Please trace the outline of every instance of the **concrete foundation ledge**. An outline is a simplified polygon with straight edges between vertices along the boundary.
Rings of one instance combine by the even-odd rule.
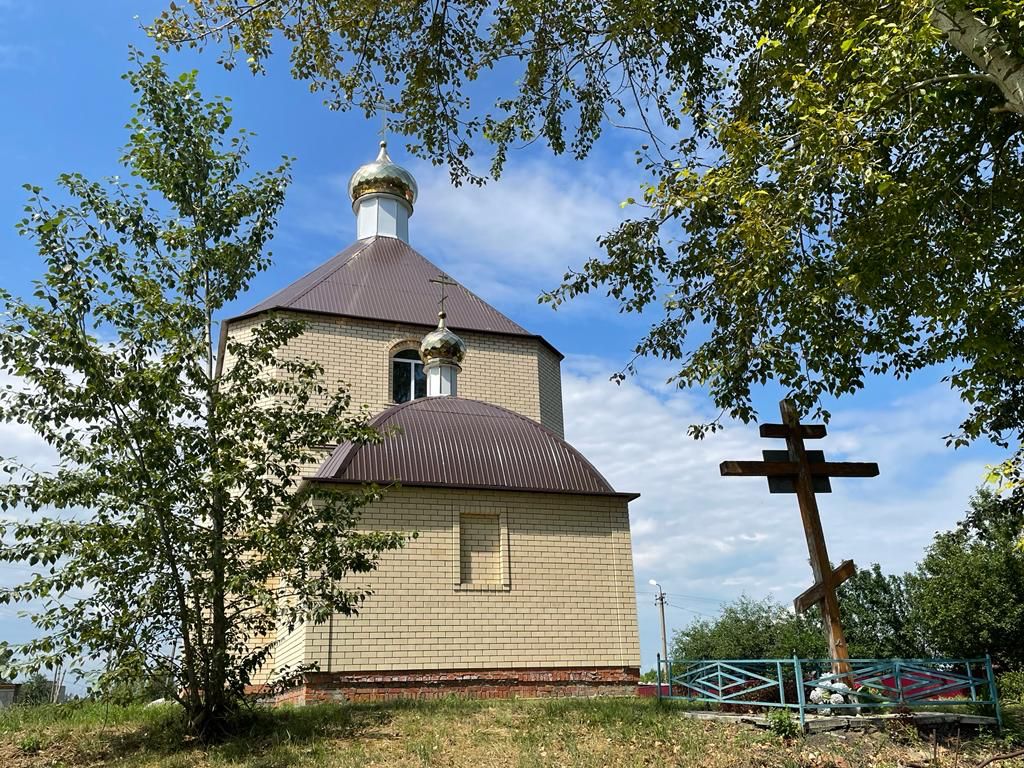
[[[808,714],[805,721],[805,733],[817,733],[835,731],[870,731],[883,730],[895,723],[915,726],[920,729],[935,727],[964,726],[997,730],[999,721],[993,717],[951,712],[915,712],[913,713],[853,716],[819,716]],[[765,714],[738,714],[691,710],[679,712],[682,717],[728,723],[738,723],[752,725],[762,728],[770,728],[770,722]],[[791,715],[796,718],[797,712],[790,710]]]

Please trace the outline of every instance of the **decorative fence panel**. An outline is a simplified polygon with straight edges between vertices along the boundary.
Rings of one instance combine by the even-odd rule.
[[[989,657],[977,659],[861,659],[841,660],[849,666],[849,673],[833,672],[833,659],[704,660],[663,660],[658,656],[658,698],[713,703],[730,708],[734,706],[790,709],[798,712],[801,724],[805,724],[806,714],[870,714],[872,710],[929,708],[936,709],[973,705],[991,707],[1000,730],[1002,723],[994,675]]]

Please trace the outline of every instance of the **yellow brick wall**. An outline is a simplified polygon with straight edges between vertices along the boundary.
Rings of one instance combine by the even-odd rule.
[[[459,380],[459,395],[505,407],[541,423],[563,436],[560,370],[559,358],[536,339],[464,331],[452,326],[468,345]],[[315,359],[324,364],[328,385],[346,385],[352,397],[352,407],[367,405],[374,414],[391,405],[391,356],[402,349],[417,348],[428,328],[378,321],[302,315],[309,325],[307,332],[287,345],[287,353],[303,359]],[[243,339],[254,323],[261,322],[259,316],[230,324],[231,338]]]
[[[639,666],[639,651],[627,504],[620,498],[444,489],[405,488],[388,492],[383,500],[364,510],[361,529],[418,531],[420,535],[402,550],[385,554],[377,571],[352,580],[375,590],[356,617],[336,616],[331,625],[311,626],[306,629],[306,662],[317,662],[321,671],[416,670],[474,668],[602,666]],[[503,585],[462,586],[458,561],[460,521],[473,514],[499,514],[503,522],[502,565],[508,571]]]
[[[258,680],[254,681],[258,685],[281,674],[286,670],[294,670],[305,662],[305,653],[307,626],[303,624],[296,627],[290,632],[283,626],[279,628],[277,642],[272,657],[260,672]]]
[[[541,416],[541,423],[559,435],[564,437],[562,391],[559,356],[543,345],[538,345],[538,369]]]
[[[392,492],[364,516],[366,526],[381,530],[417,530],[422,535],[404,550],[385,555],[380,570],[364,580],[377,590],[359,618],[336,617],[332,625],[279,630],[275,651],[255,683],[264,682],[283,668],[317,661],[323,671],[388,668],[446,669],[457,663],[462,667],[639,665],[639,659],[627,510],[623,500],[580,496],[407,489]],[[459,395],[511,409],[563,435],[560,359],[538,340],[454,330],[467,342],[467,353],[459,379]],[[401,349],[416,348],[426,328],[375,321],[303,315],[310,329],[288,346],[287,354],[322,362],[329,386],[346,385],[354,408],[366,405],[373,414],[391,405],[390,357]],[[498,515],[500,531],[497,566],[491,558],[489,575],[462,586],[460,521],[476,513]],[[231,323],[230,339],[245,341],[261,316]]]
[[[484,514],[461,513],[459,522],[460,562],[460,581],[462,585],[498,585],[502,583],[501,555],[501,531],[498,513]]]

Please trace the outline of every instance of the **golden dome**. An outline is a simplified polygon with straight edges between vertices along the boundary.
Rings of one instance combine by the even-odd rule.
[[[420,357],[425,365],[434,360],[460,364],[466,355],[466,345],[464,341],[447,327],[445,321],[446,315],[441,311],[437,328],[426,335],[422,340],[420,347]]]
[[[417,184],[411,173],[391,160],[388,154],[385,141],[381,141],[379,154],[375,160],[362,166],[355,171],[349,181],[348,190],[353,203],[367,194],[380,193],[390,194],[406,200],[411,207],[416,201],[418,190]]]

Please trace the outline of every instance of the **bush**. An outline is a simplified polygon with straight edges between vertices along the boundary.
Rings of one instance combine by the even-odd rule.
[[[29,733],[22,736],[17,743],[18,748],[23,754],[30,755],[38,753],[42,748],[42,739],[40,735],[36,733]]]
[[[769,598],[758,601],[744,596],[724,606],[719,617],[698,620],[674,634],[671,652],[673,660],[791,658],[794,654],[804,658],[822,657],[827,653],[821,628],[814,611],[800,616],[793,614],[788,608]]]
[[[768,713],[766,718],[770,729],[774,733],[784,739],[792,739],[799,735],[802,731],[800,724],[792,715],[788,709],[774,709]]]
[[[40,673],[36,672],[20,685],[17,691],[15,703],[25,705],[40,705],[50,703],[51,699],[53,686],[52,682]]]
[[[997,678],[997,687],[999,696],[1002,701],[1024,704],[1024,670],[1017,670],[1003,673]]]

